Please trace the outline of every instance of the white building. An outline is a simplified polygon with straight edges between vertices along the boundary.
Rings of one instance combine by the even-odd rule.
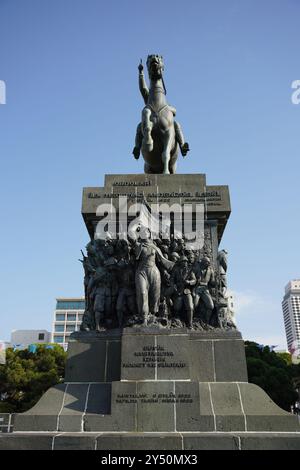
[[[51,333],[46,330],[41,329],[39,330],[13,330],[11,333],[11,340],[10,342],[12,347],[18,344],[19,349],[25,349],[31,344],[41,344],[50,343],[51,339]]]
[[[74,331],[78,331],[79,330],[85,308],[85,300],[83,296],[78,298],[56,298],[56,308],[54,312],[54,317],[52,331],[52,342],[57,343],[65,347],[66,347],[70,334]]]
[[[11,345],[9,342],[0,340],[0,365],[4,365],[6,362],[6,349],[12,346]],[[1,392],[0,394],[0,400],[1,398]],[[1,427],[1,422],[0,425]]]
[[[300,279],[296,280],[293,280],[288,283],[285,288],[285,294],[282,303],[282,307],[286,334],[288,349],[293,355],[293,350],[294,350],[300,347]]]

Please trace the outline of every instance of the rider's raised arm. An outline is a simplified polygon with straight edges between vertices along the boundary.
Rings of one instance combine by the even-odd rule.
[[[149,94],[149,90],[146,83],[144,76],[142,63],[140,63],[138,68],[139,70],[139,88],[142,96],[144,100],[145,104],[147,104]]]

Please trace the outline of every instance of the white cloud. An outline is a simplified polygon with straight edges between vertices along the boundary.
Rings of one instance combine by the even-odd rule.
[[[286,340],[284,335],[269,335],[271,336],[265,335],[259,335],[254,338],[255,339],[245,337],[244,340],[254,341],[259,344],[262,344],[266,346],[277,346],[274,351],[277,351],[282,350],[287,351],[287,347]]]
[[[253,314],[254,309],[256,311],[266,309],[264,310],[278,309],[278,305],[274,302],[269,299],[263,297],[258,293],[250,290],[244,292],[232,291],[234,305],[234,309],[237,315],[240,315],[249,313]]]
[[[250,290],[242,292],[238,291],[232,291],[234,308],[237,326],[241,332],[245,340],[254,341],[260,344],[269,345],[278,345],[277,350],[285,350],[287,348],[281,308],[281,304],[268,297],[264,296],[261,293]]]

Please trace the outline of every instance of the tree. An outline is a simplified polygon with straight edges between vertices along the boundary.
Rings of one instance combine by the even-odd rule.
[[[291,365],[292,363],[292,357],[290,353],[286,352],[282,352],[278,353],[278,351],[276,354],[285,361],[287,365]]]
[[[52,386],[63,381],[66,358],[66,354],[62,347],[58,345],[51,345],[51,349],[46,345],[37,345],[37,349],[35,353],[29,352],[28,349],[14,351],[10,347],[6,351],[6,365],[0,365],[0,412],[22,412],[31,408],[39,399],[46,390]]]
[[[262,388],[278,406],[290,412],[291,407],[297,399],[297,393],[294,386],[293,377],[299,375],[300,370],[294,368],[294,366],[288,359],[287,354],[278,354],[273,351],[267,346],[260,348],[257,343],[246,341],[245,345],[249,382],[256,384]]]

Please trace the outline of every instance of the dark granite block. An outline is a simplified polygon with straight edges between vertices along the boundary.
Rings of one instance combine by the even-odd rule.
[[[135,382],[112,382],[111,401],[111,415],[87,414],[84,418],[84,425],[85,431],[93,431],[97,432],[106,431],[136,431],[137,425],[136,417],[137,415],[137,401],[136,397],[137,393],[137,387]],[[103,391],[104,396],[107,392]]]
[[[136,434],[132,433],[129,435],[122,435],[108,434],[102,435],[97,438],[97,450],[182,450],[182,437],[178,434],[166,434],[162,433],[158,435],[146,434]]]
[[[245,418],[242,409],[238,387],[236,383],[217,383],[210,383],[212,401],[214,412],[216,416],[216,431],[245,431]]]
[[[296,435],[295,434],[291,435],[288,434],[286,435],[278,433],[278,434],[275,433],[271,435],[269,434],[262,434],[256,433],[252,435],[245,435],[240,437],[242,450],[300,450],[300,434]]]
[[[191,380],[195,381],[206,382],[210,382],[215,381],[214,361],[213,348],[213,344],[212,340],[198,339],[200,340],[189,340],[189,354],[192,359],[190,362],[190,376]]]
[[[111,390],[112,388],[111,383],[103,383],[99,384],[90,384],[86,413],[87,414],[93,414],[106,415],[111,413]]]
[[[208,383],[199,383],[200,406],[200,415],[213,415],[212,404],[211,399],[211,395]]]
[[[51,450],[52,448],[53,434],[33,434],[27,433],[29,434],[18,435],[20,434],[4,434],[0,436],[0,450]]]
[[[82,418],[85,408],[87,400],[88,384],[68,384],[64,400],[64,406],[59,416],[58,421],[58,431],[69,432],[80,432],[82,429]]]
[[[216,381],[223,382],[234,382],[239,381],[243,382],[248,380],[244,344],[243,340],[214,340],[214,347],[215,367],[216,375]]]
[[[214,421],[211,408],[209,395],[203,386],[200,388],[200,384],[197,382],[177,382],[175,386],[176,398],[177,398],[176,409],[176,431],[184,432],[185,431],[214,431]]]
[[[64,393],[66,388],[66,384],[59,384],[49,389],[41,398],[35,406],[25,413],[15,415],[14,431],[57,431],[58,416],[62,408],[64,397]]]
[[[247,420],[247,430],[250,431],[296,431],[300,432],[300,427],[297,416],[291,414],[277,406],[271,399],[261,388],[254,384],[244,383],[239,383],[238,385],[240,390],[242,403]]]
[[[105,374],[105,382],[119,381],[121,374],[121,340],[108,340],[107,362]]]
[[[88,414],[83,416],[83,427],[85,432],[96,432],[117,431],[120,429],[118,424],[118,420],[110,415],[104,415]]]
[[[137,414],[137,430],[140,432],[175,432],[175,394],[174,396],[175,388],[173,382],[137,382],[137,392],[141,398],[138,399]]]
[[[97,334],[89,332],[85,335],[78,335],[70,342],[68,359],[66,369],[66,381],[75,382],[98,382],[124,380],[185,380],[189,379],[197,381],[241,381],[246,380],[246,366],[244,348],[240,333],[235,331],[194,331],[190,332],[186,329],[176,330],[167,330],[155,327],[142,328],[127,328],[123,330],[114,330]],[[174,367],[168,366],[174,363]]]
[[[222,432],[243,431],[245,428],[245,420],[244,416],[240,415],[226,415],[222,416],[218,415],[220,416],[216,416],[216,430]]]
[[[147,191],[152,193],[158,189],[161,192],[182,192],[201,192],[205,191],[206,175],[202,174],[174,174],[171,179],[169,175],[159,174],[137,174],[115,175],[111,174],[109,175],[105,175],[105,188],[107,193],[114,185],[114,192],[120,192],[125,195],[128,192],[132,193],[134,187],[133,182],[138,186],[142,187],[145,194],[147,197]],[[178,198],[171,198],[178,203]],[[142,185],[146,181],[148,185]],[[118,181],[119,185],[115,185]],[[123,183],[127,181],[127,185]]]
[[[287,416],[279,415],[273,415],[275,416],[267,415],[264,416],[260,415],[251,415],[246,417],[247,425],[247,431],[258,431],[289,432],[300,432],[300,427],[299,422],[297,416],[291,414],[287,414]]]
[[[156,336],[157,354],[157,361],[156,368],[157,366],[156,380],[188,380],[190,377],[189,364],[191,356],[189,355],[188,346],[188,335],[182,335],[171,334],[163,336],[162,335]]]
[[[84,431],[105,430],[111,430],[114,428],[112,419],[111,414],[111,384],[105,383],[100,384],[90,384],[87,407],[85,415],[83,417],[83,427]]]
[[[220,434],[219,435],[215,434],[206,435],[204,434],[193,434],[183,435],[184,450],[238,450],[238,441],[236,437],[232,435]]]
[[[105,382],[106,358],[107,346],[105,338],[103,340],[87,342],[81,342],[75,341],[69,343],[68,352],[68,357],[66,365],[65,378],[66,382]]]
[[[193,340],[197,341],[201,339],[206,340],[242,340],[242,338],[241,333],[237,330],[227,330],[217,329],[214,329],[210,330],[189,330],[190,340],[193,341]]]
[[[300,450],[300,433],[234,433],[230,434],[226,433],[194,433],[96,433],[92,434],[70,433],[63,434],[43,433],[5,434],[0,434],[0,450],[93,450],[93,449],[109,451],[110,450],[185,450],[189,451],[194,450]]]
[[[48,431],[48,432],[57,430],[58,419],[57,415],[49,414],[50,415],[44,414],[37,414],[35,415],[31,414],[27,414],[23,414],[17,415],[16,420],[16,424],[13,431],[30,431],[34,432],[43,431]]]
[[[96,444],[96,439],[97,435],[87,435],[69,434],[67,435],[58,435],[54,440],[53,450],[95,450]]]
[[[155,336],[147,334],[133,335],[127,334],[122,337],[121,372],[121,380],[155,380],[156,372],[156,363],[151,360],[151,354],[155,345]]]

